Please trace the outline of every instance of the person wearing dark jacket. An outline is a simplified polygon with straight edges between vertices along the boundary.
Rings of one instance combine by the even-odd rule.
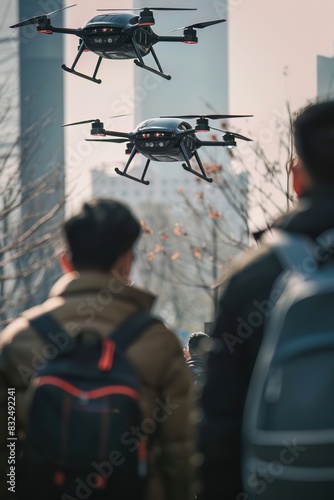
[[[270,313],[269,293],[275,280],[282,271],[282,267],[270,247],[266,246],[262,237],[262,242],[255,254],[248,255],[225,283],[220,300],[220,306],[212,336],[214,347],[210,352],[208,359],[207,381],[204,387],[201,402],[204,414],[200,427],[200,448],[203,455],[203,464],[201,468],[202,492],[199,496],[200,500],[250,500],[243,490],[241,478],[241,429],[244,405],[249,382],[262,339],[264,321]],[[303,176],[303,195],[300,199],[296,210],[279,219],[273,226],[288,232],[306,235],[314,241],[321,233],[334,227],[334,101],[317,103],[305,109],[294,121],[294,136],[299,168]],[[270,239],[270,231],[266,236]]]
[[[207,365],[207,361],[208,343],[209,337],[206,333],[200,332],[193,332],[189,337],[187,345],[187,348],[183,350],[187,365],[189,366],[191,372],[197,395],[199,396],[201,392],[206,379]]]

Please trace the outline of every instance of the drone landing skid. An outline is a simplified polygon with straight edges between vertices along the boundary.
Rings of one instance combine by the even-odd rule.
[[[122,176],[126,177],[130,179],[146,185],[148,185],[151,183],[148,181],[143,180],[143,176],[141,179],[135,177],[128,174],[123,171],[120,170],[116,167],[115,169],[116,173]]]
[[[186,163],[181,165],[183,168],[188,171],[200,178],[210,183],[214,180],[213,179],[208,177],[207,176],[200,158],[197,152],[196,150],[194,154],[194,155],[197,161],[197,163],[201,172],[201,173],[198,172],[193,169],[192,169],[187,152],[183,144],[184,143],[180,143],[180,147],[184,157]]]
[[[67,67],[64,63],[61,67],[64,70],[70,73],[88,80],[98,84],[99,84],[103,81],[101,79],[97,79],[96,76],[100,66],[102,60],[102,56],[99,56],[92,78],[88,75],[75,71],[75,67],[79,60],[85,48],[83,42],[80,47],[77,55],[71,67],[72,68]]]
[[[141,178],[134,177],[134,176],[127,174],[127,170],[130,165],[132,161],[132,160],[137,152],[137,149],[134,147],[130,155],[130,157],[123,171],[122,171],[116,167],[115,169],[116,173],[120,175],[128,178],[135,181],[149,186],[150,182],[146,180],[144,180],[150,162],[149,158],[146,162]]]
[[[134,60],[134,62],[137,66],[147,70],[164,78],[168,80],[171,80],[171,76],[164,73],[153,47],[151,47],[151,53],[157,65],[158,69],[158,70],[155,69],[150,67],[145,64],[138,48],[137,43],[134,37],[132,39],[132,44],[134,51],[135,51],[138,58]]]
[[[210,183],[214,180],[213,179],[206,176],[205,174],[203,175],[198,172],[194,170],[190,167],[185,164],[182,164],[182,167],[186,170],[197,176],[202,179]]]
[[[167,80],[171,80],[171,76],[160,72],[160,71],[154,69],[137,60],[134,60],[134,62],[137,66],[147,70],[164,78]]]

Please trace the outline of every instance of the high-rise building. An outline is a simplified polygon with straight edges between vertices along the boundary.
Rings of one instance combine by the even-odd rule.
[[[7,171],[16,176],[16,200],[11,211],[11,218],[6,221],[7,227],[2,226],[2,244],[11,243],[3,261],[11,263],[11,276],[17,276],[18,286],[9,281],[10,293],[17,296],[15,312],[38,303],[45,298],[50,287],[59,274],[59,269],[53,255],[54,232],[63,218],[64,210],[64,149],[63,132],[60,126],[63,122],[63,73],[60,67],[63,61],[63,41],[61,36],[56,40],[51,36],[37,33],[36,26],[32,24],[16,29],[10,29],[9,26],[21,20],[62,8],[64,4],[63,0],[32,0],[28,2],[24,0],[18,0],[14,2],[3,2],[0,7],[2,13],[1,44],[3,59],[0,63],[5,72],[1,72],[6,83],[1,88],[2,108],[7,102],[11,123],[7,118],[3,120],[9,147],[12,148],[10,169],[6,166]],[[52,20],[61,25],[63,20],[63,12],[58,12]],[[7,191],[7,197],[12,193]]]
[[[317,57],[317,97],[323,100],[326,99],[333,99],[334,95],[334,57],[327,57],[319,55]]]

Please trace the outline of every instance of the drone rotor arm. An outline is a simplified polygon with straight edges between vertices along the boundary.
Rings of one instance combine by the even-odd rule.
[[[52,32],[56,33],[65,34],[71,34],[80,37],[82,36],[83,30],[79,28],[80,29],[76,29],[64,28],[50,26],[49,29],[53,31]]]
[[[127,139],[85,139],[85,141],[92,142],[99,142],[116,143],[120,143],[129,142],[129,140]]]
[[[100,9],[95,9],[98,11],[106,11],[110,12],[119,11],[125,12],[126,11],[141,11],[145,10],[166,11],[193,11],[198,9],[196,8],[173,8],[165,7],[167,8],[161,7],[143,7],[139,8],[124,8],[126,9],[112,8],[108,9],[104,8]]]
[[[242,118],[253,117],[253,115],[230,115],[226,114],[224,115],[214,114],[210,114],[212,115],[207,115],[204,117],[211,119],[219,119],[236,118]]]
[[[185,37],[183,36],[157,36],[157,42],[185,42]]]
[[[223,141],[203,141],[201,140],[199,144],[199,147],[203,147],[203,146],[207,147],[207,146],[211,147],[226,146],[226,143]]]
[[[112,131],[104,130],[104,134],[107,136],[110,136],[122,138],[126,139],[127,141],[131,141],[131,135],[127,133],[122,132]]]
[[[236,118],[251,117],[254,115],[241,115],[215,114],[212,114],[208,115],[177,115],[161,116],[161,118],[171,118],[192,119],[201,118],[206,119],[219,119]]]

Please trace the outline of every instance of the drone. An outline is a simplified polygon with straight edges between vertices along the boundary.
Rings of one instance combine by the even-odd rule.
[[[147,120],[139,124],[135,130],[129,133],[105,130],[103,122],[98,119],[86,120],[63,125],[62,127],[91,123],[91,136],[110,136],[115,138],[109,139],[85,139],[91,141],[118,143],[127,143],[125,153],[130,155],[124,169],[115,168],[116,173],[120,175],[146,185],[151,183],[144,179],[151,161],[166,162],[183,161],[182,167],[196,176],[210,183],[213,179],[208,177],[197,150],[204,146],[215,147],[220,146],[230,148],[237,147],[236,138],[248,141],[253,140],[239,134],[214,128],[209,125],[209,119],[220,119],[250,117],[254,115],[237,115],[213,114],[206,115],[164,116]],[[127,173],[129,167],[137,153],[142,154],[147,160],[140,178]],[[213,140],[209,141],[201,140],[195,135],[200,132],[208,132],[212,129],[223,133],[222,141]],[[198,171],[192,168],[190,161],[194,157],[197,161]],[[185,119],[197,119],[194,129]]]
[[[164,78],[170,80],[171,76],[164,73],[153,46],[159,42],[182,42],[188,44],[196,44],[198,41],[196,29],[201,29],[227,21],[222,19],[194,24],[170,31],[183,30],[183,36],[160,36],[154,33],[151,28],[155,23],[152,11],[183,11],[198,10],[193,8],[176,8],[150,7],[127,9],[110,9],[107,13],[96,15],[81,28],[73,29],[56,27],[51,25],[50,17],[58,12],[78,5],[74,4],[46,14],[42,14],[25,20],[9,27],[16,28],[36,23],[37,32],[43,34],[51,34],[56,33],[76,35],[80,39],[77,54],[73,63],[70,68],[63,64],[62,69],[68,72],[96,83],[101,84],[101,79],[96,78],[102,59],[133,59],[136,65]],[[91,51],[99,57],[92,76],[74,70],[82,54],[87,51]],[[156,69],[145,64],[143,58],[151,52],[156,65]],[[138,11],[140,15],[128,14],[124,11]],[[107,9],[97,9],[97,11],[107,11]]]

